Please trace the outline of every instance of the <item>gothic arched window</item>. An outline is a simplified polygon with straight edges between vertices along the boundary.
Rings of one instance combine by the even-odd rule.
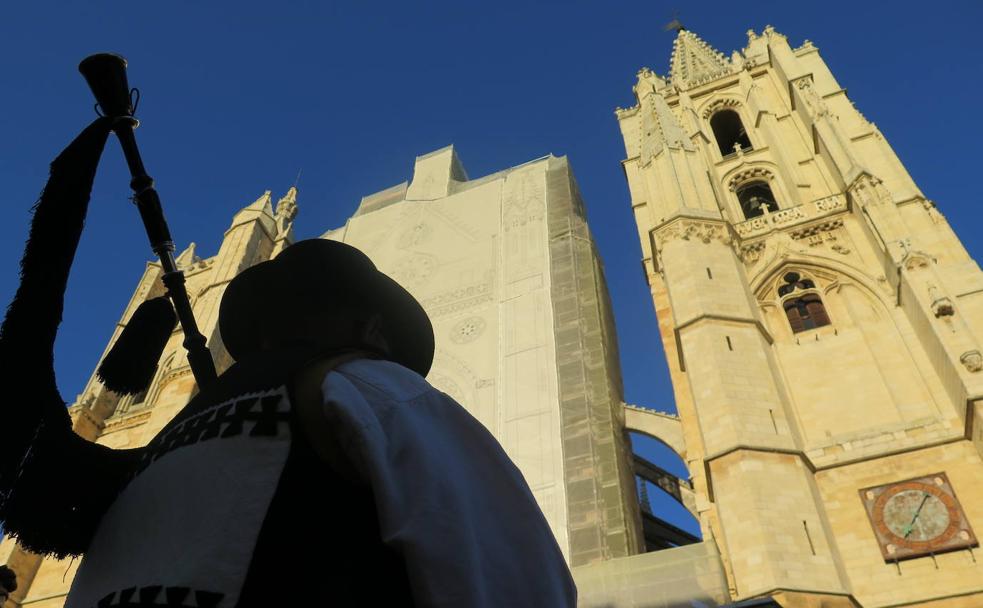
[[[722,156],[727,156],[735,152],[735,144],[739,144],[741,150],[748,150],[753,149],[750,140],[739,116],[735,110],[722,110],[714,114],[710,120],[710,125]]]
[[[784,283],[778,288],[778,294],[783,298],[782,305],[793,333],[796,333],[828,325],[830,321],[821,298],[812,279],[802,278],[797,272],[789,272],[783,278]]]
[[[767,182],[761,181],[754,181],[745,184],[737,188],[736,193],[743,213],[746,219],[750,219],[762,215],[766,209],[770,213],[778,210],[778,205],[772,192]]]

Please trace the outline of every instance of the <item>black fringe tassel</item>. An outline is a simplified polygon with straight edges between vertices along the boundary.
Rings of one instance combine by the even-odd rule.
[[[30,234],[21,263],[20,285],[0,327],[0,380],[5,392],[0,402],[0,522],[8,533],[19,538],[23,547],[44,554],[64,555],[78,552],[83,541],[65,543],[63,534],[70,518],[55,515],[78,510],[78,503],[67,502],[88,500],[81,480],[73,487],[53,482],[48,472],[76,466],[80,477],[82,472],[99,474],[71,458],[79,453],[78,442],[82,439],[74,435],[64,401],[57,390],[53,364],[53,349],[58,326],[62,318],[65,289],[84,223],[95,172],[112,124],[109,119],[99,118],[85,129],[51,164],[49,179],[33,211]]]
[[[148,387],[157,368],[157,364],[169,337],[174,329],[177,321],[176,314],[168,297],[164,296],[145,301],[136,309],[113,346],[104,358],[97,371],[98,376],[105,386],[116,393],[133,395],[142,391]]]

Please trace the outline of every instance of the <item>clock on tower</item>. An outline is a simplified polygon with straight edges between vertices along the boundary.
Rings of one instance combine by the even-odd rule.
[[[860,495],[873,528],[885,561],[894,561],[970,547],[979,545],[945,473],[941,472],[934,474],[860,490]]]

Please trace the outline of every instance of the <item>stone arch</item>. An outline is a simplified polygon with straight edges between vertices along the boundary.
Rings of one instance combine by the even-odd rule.
[[[771,331],[777,363],[781,370],[795,419],[806,446],[825,445],[852,437],[874,435],[885,425],[906,424],[920,417],[937,415],[940,405],[932,387],[934,370],[922,366],[927,354],[913,334],[910,322],[897,305],[885,277],[867,274],[863,269],[823,256],[801,253],[778,257],[749,281],[765,322]],[[779,308],[766,306],[765,302],[778,303],[783,297],[774,289],[784,272],[802,270],[814,278],[832,324],[800,336]]]
[[[883,292],[872,287],[877,284],[877,279],[852,266],[835,260],[804,255],[784,255],[774,260],[749,278],[749,286],[760,304],[774,299],[769,291],[778,283],[786,272],[800,270],[829,281],[821,290],[824,295],[838,288],[841,282],[838,277],[848,278],[870,296],[888,309],[893,304]]]
[[[624,404],[626,431],[641,434],[658,442],[674,453],[683,465],[687,467],[685,443],[680,420],[677,416],[658,411]],[[679,478],[637,454],[633,454],[633,466],[636,476],[651,483],[680,504],[699,522],[694,489],[690,480]]]
[[[757,160],[752,162],[744,162],[725,173],[720,182],[725,192],[729,192],[727,205],[735,212],[734,217],[740,218],[738,222],[745,221],[745,216],[741,208],[738,192],[742,187],[758,182],[766,184],[771,191],[779,210],[792,206],[792,194],[780,177],[780,173],[776,165],[768,161]]]
[[[770,334],[776,339],[791,340],[796,332],[789,325],[789,321],[781,303],[783,298],[778,296],[777,289],[788,272],[797,272],[816,280],[815,293],[819,294],[832,328],[837,331],[860,324],[868,324],[891,316],[889,311],[894,304],[883,290],[877,289],[877,279],[852,266],[832,259],[805,254],[793,255],[784,254],[778,257],[749,279],[749,283]]]
[[[791,269],[783,274],[775,291],[790,327],[795,334],[831,325],[831,321],[824,299],[821,294],[822,286],[817,284],[811,273],[804,270]],[[835,283],[838,279],[834,276],[829,278],[830,284]]]
[[[702,119],[705,131],[711,135],[705,139],[713,142],[722,159],[735,153],[732,142],[725,143],[720,141],[720,124],[716,124],[723,113],[731,113],[739,123],[739,127],[746,141],[741,146],[744,151],[749,151],[761,146],[752,135],[753,116],[750,115],[747,108],[738,98],[729,96],[714,96],[694,111]]]
[[[686,460],[686,448],[680,419],[676,416],[658,411],[624,404],[625,418],[625,427],[627,431],[640,433],[649,436],[670,448],[685,464]]]
[[[175,375],[171,373],[171,369],[177,354],[177,349],[162,359],[159,364],[152,381],[148,388],[148,392],[145,401],[146,407],[151,407],[155,405],[159,397],[162,390]]]
[[[698,110],[697,110],[704,120],[709,120],[713,114],[725,109],[734,110],[739,112],[742,107],[741,101],[735,97],[713,97],[704,102]]]

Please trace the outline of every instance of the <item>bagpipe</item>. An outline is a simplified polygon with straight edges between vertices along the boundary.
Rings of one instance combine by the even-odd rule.
[[[197,328],[186,289],[183,272],[178,269],[174,257],[175,248],[153,180],[145,170],[134,133],[139,123],[135,117],[134,91],[139,101],[138,89],[129,89],[126,72],[127,61],[119,55],[104,53],[90,56],[80,63],[79,70],[87,81],[97,100],[96,104],[104,116],[112,120],[111,129],[116,133],[131,175],[130,187],[153,251],[158,257],[163,269],[162,279],[183,331],[190,367],[200,388],[216,380],[216,371],[204,337]],[[141,390],[150,380],[144,376],[127,374],[124,357],[107,358],[100,368],[100,377],[109,388],[129,393]],[[165,313],[145,313],[170,319],[173,328],[173,319]]]
[[[96,170],[110,132],[116,133],[129,169],[134,201],[153,250],[161,264],[167,296],[142,302],[100,365],[97,374],[108,389],[121,394],[135,394],[150,384],[162,351],[177,322],[181,324],[189,365],[201,389],[217,379],[214,363],[193,315],[183,273],[175,263],[173,242],[153,180],[145,170],[134,133],[139,92],[128,85],[125,58],[104,52],[84,59],[78,67],[95,96],[98,118],[82,131],[51,163],[49,178],[33,210],[29,236],[21,261],[20,283],[0,328],[0,375],[6,396],[0,400],[0,524],[26,548],[37,553],[61,556],[83,553],[102,512],[110,505],[135,456],[135,450],[112,450],[77,437],[55,381],[53,347],[64,308],[65,289],[83,228]]]

